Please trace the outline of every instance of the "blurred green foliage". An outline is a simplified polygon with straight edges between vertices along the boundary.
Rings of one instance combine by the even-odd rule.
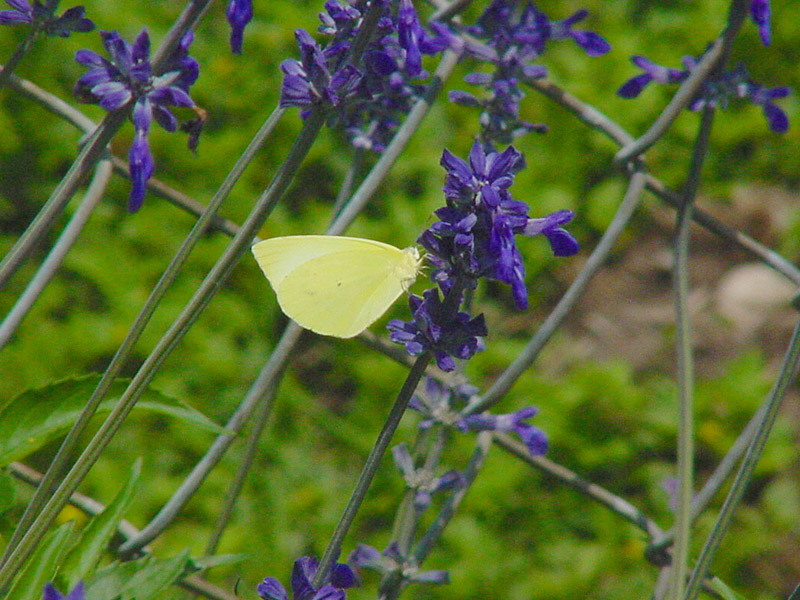
[[[281,385],[269,427],[220,552],[249,553],[248,561],[211,571],[212,581],[247,598],[264,575],[287,581],[294,557],[321,553],[406,370],[355,342],[326,339],[306,334]],[[644,559],[645,537],[613,513],[496,450],[426,567],[450,569],[452,584],[441,588],[414,587],[406,593],[414,598],[607,599],[648,597],[656,572]],[[0,402],[64,377],[103,371],[146,297],[191,226],[192,218],[152,195],[136,216],[125,213],[129,183],[116,177],[81,238],[0,359]],[[505,413],[533,403],[542,409],[535,422],[551,436],[550,457],[632,502],[667,529],[672,519],[661,481],[672,474],[676,394],[667,367],[639,372],[620,360],[585,362],[567,334],[560,334],[499,405]],[[230,55],[222,6],[214,5],[196,32],[192,53],[201,64],[201,76],[191,95],[211,115],[196,157],[186,150],[182,138],[153,128],[151,143],[157,163],[156,177],[206,203],[256,129],[276,105],[282,59],[295,56],[294,28],[315,29],[321,3],[256,0],[242,56]],[[653,86],[631,102],[612,93],[636,71],[628,56],[640,53],[665,66],[678,66],[683,54],[698,55],[724,23],[724,1],[548,1],[537,3],[551,18],[563,18],[584,7],[591,11],[585,27],[601,33],[614,46],[610,55],[590,59],[569,42],[554,46],[543,58],[552,80],[636,134],[642,134],[668,100],[672,91]],[[186,402],[222,425],[256,377],[286,322],[254,261],[247,256],[154,380],[151,387]],[[550,132],[518,140],[528,164],[511,191],[538,215],[568,207],[579,214],[571,227],[587,254],[610,220],[625,185],[610,163],[617,148],[555,104],[531,91],[523,106],[523,119],[549,124]],[[713,570],[747,599],[770,600],[786,597],[800,577],[797,559],[800,513],[796,418],[781,420]],[[71,162],[81,135],[37,105],[7,90],[0,90],[0,252],[9,249]],[[436,106],[375,198],[349,234],[410,245],[442,202],[439,158],[444,147],[464,157],[476,131],[476,113],[442,102]],[[207,432],[159,414],[133,414],[82,487],[84,493],[109,503],[137,457],[144,457],[143,478],[127,518],[140,527],[163,505],[214,438]],[[703,198],[727,207],[731,192],[743,185],[768,185],[796,192],[800,177],[800,131],[797,95],[780,101],[793,126],[783,137],[770,132],[758,107],[736,103],[717,116],[702,189]],[[532,310],[515,315],[507,288],[494,285],[479,288],[474,305],[488,316],[487,350],[466,367],[473,382],[484,390],[520,350],[579,267],[576,262],[553,260],[543,240],[523,240]],[[704,481],[770,388],[770,358],[755,348],[698,383],[698,479]],[[324,131],[290,190],[263,229],[262,236],[321,232],[352,154],[343,138]],[[767,86],[790,85],[799,90],[800,3],[773,1],[774,46],[763,48],[752,23],[746,23],[733,60],[746,59],[752,77]],[[239,445],[228,455],[166,534],[152,544],[156,555],[201,554],[238,464]],[[195,251],[149,326],[124,374],[131,376],[216,260],[228,240],[221,233],[209,233]],[[82,70],[70,57],[81,47],[102,50],[97,34],[42,40],[16,72],[66,100]],[[185,4],[176,0],[146,3],[125,1],[84,3],[100,29],[116,29],[129,40],[146,24],[155,45]],[[290,113],[239,182],[221,214],[239,223],[271,178],[299,127],[297,113]],[[403,484],[387,457],[346,544],[345,553],[358,541],[384,548]],[[647,156],[651,171],[676,189],[683,183],[698,119],[687,111]],[[800,212],[790,213],[777,249],[794,261],[800,249]],[[0,297],[0,312],[6,314],[46,251],[42,248]],[[453,468],[463,468],[472,446],[467,436],[447,452]],[[0,30],[0,57],[7,57],[22,38],[21,30]],[[113,142],[114,152],[125,157],[133,131],[128,123]],[[377,579],[369,573],[352,598],[372,598]],[[406,416],[396,440],[412,440],[418,418]],[[474,67],[467,60],[446,89],[469,89],[460,79]],[[42,470],[56,446],[49,445],[28,460]],[[636,253],[637,230],[625,234],[619,253]],[[15,511],[1,517],[0,536],[8,536]],[[102,110],[84,105],[84,113],[99,121]],[[407,315],[400,302],[385,319]],[[474,3],[465,19],[474,18],[485,4]],[[708,515],[697,524],[702,535],[712,521]],[[30,495],[17,483],[20,502]]]

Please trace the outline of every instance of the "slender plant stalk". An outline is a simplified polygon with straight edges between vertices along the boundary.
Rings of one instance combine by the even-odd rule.
[[[50,251],[35,275],[0,325],[0,351],[7,344],[46,286],[56,274],[64,258],[78,238],[94,209],[102,198],[113,171],[110,160],[106,159],[98,163],[95,174],[82,202]]]
[[[430,354],[426,352],[417,358],[405,381],[366,461],[357,481],[353,492],[333,533],[319,564],[318,570],[314,580],[314,587],[319,588],[326,579],[331,568],[341,552],[341,544],[355,517],[364,499],[376,472],[409,402],[431,359]]]
[[[708,148],[708,144],[715,110],[706,108],[703,112],[697,140],[693,152],[689,175],[683,196],[683,202],[677,214],[674,272],[676,327],[677,376],[679,395],[677,453],[677,467],[678,490],[676,501],[675,542],[673,547],[670,597],[676,600],[682,599],[688,568],[692,516],[691,505],[694,483],[694,436],[693,432],[694,416],[694,370],[691,327],[688,302],[689,290],[689,254],[691,213],[699,184],[702,167]]]

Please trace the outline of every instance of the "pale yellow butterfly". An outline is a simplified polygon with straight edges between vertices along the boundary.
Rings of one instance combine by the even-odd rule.
[[[272,238],[255,244],[252,248],[254,256],[276,293],[279,305],[285,314],[303,327],[320,334],[344,338],[352,337],[360,333],[380,317],[415,280],[420,269],[421,258],[416,248],[412,247],[401,250],[391,245],[367,239],[337,236],[301,235]]]

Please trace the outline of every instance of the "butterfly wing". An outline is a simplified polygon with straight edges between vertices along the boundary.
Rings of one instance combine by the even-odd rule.
[[[271,239],[255,245],[253,251],[262,269],[274,288],[283,312],[302,326],[317,333],[345,338],[357,335],[383,314],[415,277],[417,268],[416,256],[387,244],[365,239],[334,236],[291,236]]]

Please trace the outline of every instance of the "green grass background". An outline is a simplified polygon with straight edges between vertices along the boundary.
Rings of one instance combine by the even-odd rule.
[[[249,552],[249,560],[213,571],[210,579],[246,599],[265,575],[287,579],[294,557],[321,553],[406,370],[355,342],[305,336],[283,381],[257,460],[219,552]],[[596,599],[648,597],[657,571],[642,558],[646,541],[638,530],[576,493],[496,450],[426,567],[449,569],[453,582],[447,587],[411,587],[405,594],[413,598]],[[61,270],[0,357],[0,397],[7,398],[65,377],[103,370],[160,274],[192,225],[192,218],[152,195],[136,216],[125,213],[129,183],[117,177]],[[660,482],[673,471],[675,390],[668,369],[637,371],[623,361],[593,363],[582,360],[567,334],[558,334],[538,362],[518,382],[498,408],[506,413],[534,403],[542,410],[536,421],[552,439],[550,457],[629,500],[667,528],[672,520]],[[255,1],[255,19],[246,31],[243,57],[230,55],[222,3],[215,4],[197,31],[192,53],[201,64],[201,76],[191,95],[211,115],[196,157],[187,151],[183,139],[154,127],[150,139],[157,164],[156,177],[205,202],[276,103],[282,59],[296,56],[294,28],[316,29],[320,2]],[[636,71],[629,55],[642,54],[661,64],[676,67],[684,54],[698,55],[724,23],[725,1],[549,1],[537,4],[552,18],[563,18],[584,7],[592,12],[584,27],[601,33],[614,47],[609,56],[590,58],[568,41],[554,46],[543,58],[552,80],[622,124],[635,136],[643,132],[667,102],[671,91],[654,86],[635,101],[620,100],[613,92]],[[268,357],[286,321],[253,260],[247,256],[154,380],[151,387],[187,402],[219,423],[225,422]],[[549,134],[524,136],[517,145],[529,162],[511,190],[537,216],[565,207],[578,212],[572,228],[587,255],[611,218],[626,183],[610,164],[616,147],[533,90],[523,104],[523,119],[549,124]],[[747,599],[784,599],[800,579],[800,497],[796,420],[783,417],[713,569]],[[475,112],[441,102],[432,111],[374,200],[348,232],[405,246],[413,242],[442,202],[440,156],[445,147],[465,157],[477,128]],[[80,135],[46,111],[6,89],[0,93],[0,251],[9,249],[71,163]],[[146,477],[128,519],[142,527],[170,496],[210,443],[211,435],[161,416],[133,415],[80,489],[105,503],[113,497],[135,456],[144,456]],[[793,123],[787,135],[771,134],[759,108],[736,102],[717,117],[701,193],[724,206],[732,191],[743,184],[776,186],[796,195],[800,172],[797,96],[780,101]],[[523,346],[576,271],[575,262],[552,259],[543,240],[523,240],[532,309],[516,314],[507,288],[495,284],[479,288],[475,306],[486,313],[490,331],[486,349],[465,367],[474,384],[485,390]],[[769,389],[768,357],[756,346],[698,383],[699,479],[709,474]],[[351,155],[345,140],[326,130],[314,147],[290,190],[263,229],[262,236],[321,232]],[[745,60],[753,78],[767,86],[798,85],[800,4],[773,1],[774,44],[765,49],[748,21],[737,44],[734,60]],[[235,447],[168,531],[152,545],[156,554],[169,557],[187,547],[200,554],[236,468],[241,446]],[[82,70],[71,58],[82,46],[102,51],[97,33],[41,40],[16,73],[67,99]],[[225,247],[225,235],[210,232],[198,246],[137,347],[125,374],[134,373]],[[132,39],[145,24],[156,45],[184,4],[176,1],[140,2],[85,2],[95,24]],[[294,111],[287,116],[237,186],[220,213],[240,223],[271,178],[300,125]],[[347,553],[358,541],[384,548],[403,483],[387,459],[344,546]],[[699,118],[687,111],[647,156],[651,171],[678,189],[684,178]],[[42,249],[0,296],[0,309],[5,314],[45,253]],[[776,249],[797,261],[800,220],[793,212]],[[471,438],[455,439],[446,466],[462,468],[471,449]],[[23,39],[21,30],[0,29],[0,61]],[[115,153],[125,157],[134,130],[128,123],[113,141]],[[417,417],[406,416],[395,439],[412,440]],[[622,236],[619,253],[636,252],[638,228]],[[372,598],[377,579],[369,573],[354,598]],[[460,79],[475,66],[465,61],[447,88],[469,89]],[[41,470],[55,448],[49,446],[28,461]],[[385,317],[406,317],[407,308],[400,302]],[[699,539],[713,521],[709,515],[698,522]],[[103,118],[98,106],[81,107],[91,118]],[[465,18],[475,18],[483,4],[476,3]],[[52,244],[65,217],[47,240]]]

